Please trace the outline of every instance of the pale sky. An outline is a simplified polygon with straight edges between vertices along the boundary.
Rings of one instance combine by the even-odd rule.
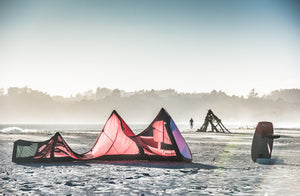
[[[277,89],[288,88],[300,88],[300,6],[298,0],[259,0],[255,1],[225,0],[190,1],[186,0],[115,0],[99,1],[53,0],[49,1],[29,0],[25,1],[0,0],[0,88],[7,88],[11,86],[21,87],[26,86],[56,95],[66,96],[98,87],[117,88],[128,91],[172,88],[180,92],[209,92],[215,89],[223,91],[230,95],[247,95],[253,87],[262,95]]]

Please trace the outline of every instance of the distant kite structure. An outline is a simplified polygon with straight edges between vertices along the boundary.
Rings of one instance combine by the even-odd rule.
[[[221,119],[220,119],[209,109],[205,118],[204,124],[202,125],[200,129],[197,130],[197,132],[207,132],[207,129],[210,123],[211,126],[211,132],[220,132],[227,133],[225,132],[232,133],[222,124]],[[216,124],[216,125],[214,124],[215,122]]]

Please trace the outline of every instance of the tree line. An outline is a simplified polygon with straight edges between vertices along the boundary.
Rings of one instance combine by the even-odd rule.
[[[300,115],[300,89],[284,89],[273,91],[269,94],[260,96],[256,93],[255,89],[251,89],[247,97],[233,95],[229,96],[225,92],[213,90],[208,93],[182,93],[178,92],[173,89],[157,90],[143,90],[132,92],[128,92],[118,89],[99,88],[91,90],[68,97],[56,96],[51,96],[46,93],[26,87],[21,88],[17,87],[12,87],[5,90],[0,88],[0,123],[12,122],[57,123],[70,122],[74,123],[83,122],[105,122],[113,110],[116,110],[127,122],[138,123],[150,122],[163,106],[177,122],[187,122],[191,117],[196,121],[202,122],[208,109],[212,109],[216,115],[220,117],[223,121],[232,122],[254,122],[264,120],[286,122],[297,122]]]

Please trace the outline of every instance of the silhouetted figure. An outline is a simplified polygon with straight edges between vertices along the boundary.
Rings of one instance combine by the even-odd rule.
[[[190,122],[190,128],[193,129],[193,119],[191,117]]]

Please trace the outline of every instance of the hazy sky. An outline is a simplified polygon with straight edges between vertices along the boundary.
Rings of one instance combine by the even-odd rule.
[[[99,87],[117,88],[129,91],[144,89],[160,89],[173,88],[180,92],[209,92],[215,89],[224,91],[229,94],[246,95],[254,87],[261,95],[280,88],[300,88],[300,6],[297,0],[292,1],[260,0],[255,1],[227,0],[188,1],[166,0],[131,0],[83,1],[69,0],[30,1],[0,0],[0,88],[6,88],[10,86],[26,86],[53,94],[67,95]]]

